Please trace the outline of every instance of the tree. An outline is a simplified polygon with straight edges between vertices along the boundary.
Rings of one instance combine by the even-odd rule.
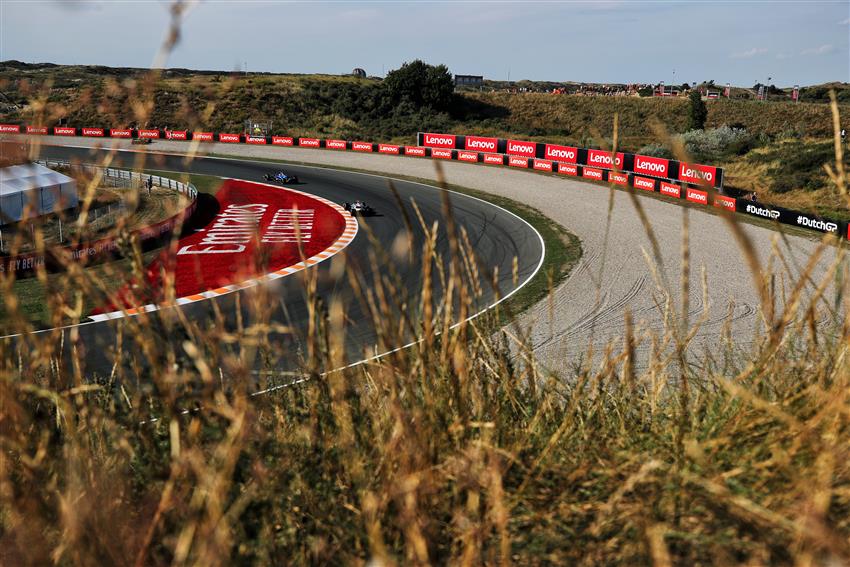
[[[700,92],[696,88],[689,93],[689,115],[688,126],[690,130],[698,130],[704,128],[707,117],[707,109]]]
[[[430,107],[436,110],[447,110],[453,101],[454,85],[451,73],[445,65],[429,65],[420,60],[415,61],[403,64],[401,68],[389,72],[384,80],[383,85],[391,99],[396,103],[408,102],[416,106],[423,106]]]

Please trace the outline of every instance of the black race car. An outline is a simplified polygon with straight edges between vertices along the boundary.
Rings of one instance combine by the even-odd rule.
[[[288,174],[282,171],[277,171],[279,172],[273,173],[265,174],[264,179],[267,181],[274,182],[282,184],[294,183],[298,184],[298,180],[297,176]]]
[[[349,212],[353,216],[371,216],[375,214],[375,210],[369,205],[362,201],[359,200],[352,203],[344,202],[344,209]]]

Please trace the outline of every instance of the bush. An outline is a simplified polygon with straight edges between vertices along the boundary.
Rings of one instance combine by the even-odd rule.
[[[637,153],[646,156],[672,159],[673,157],[672,153],[669,148],[661,144],[654,143],[652,144],[646,145],[640,148]]]
[[[733,155],[741,155],[747,152],[755,146],[757,142],[746,130],[724,126],[714,129],[704,130],[700,129],[687,132],[676,137],[684,144],[687,152],[696,158],[716,158]]]
[[[692,130],[704,128],[708,113],[706,106],[699,91],[695,89],[689,93],[689,113],[688,118],[689,128]]]

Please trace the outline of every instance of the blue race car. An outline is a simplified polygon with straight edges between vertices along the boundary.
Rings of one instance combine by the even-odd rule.
[[[293,183],[297,184],[299,182],[297,176],[290,175],[282,171],[278,171],[277,173],[270,174],[266,174],[264,177],[266,181],[269,181],[284,184]]]

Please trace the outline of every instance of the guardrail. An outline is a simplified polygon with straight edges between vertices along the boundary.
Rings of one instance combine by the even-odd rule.
[[[845,221],[826,218],[799,211],[770,206],[722,194],[723,170],[717,167],[626,153],[613,154],[602,150],[516,140],[466,135],[418,133],[416,145],[411,146],[346,140],[288,136],[254,136],[235,133],[191,132],[185,130],[82,128],[60,126],[52,127],[6,124],[0,124],[0,133],[118,138],[229,143],[349,151],[413,157],[425,157],[528,169],[660,193],[668,198],[683,199],[695,204],[726,209],[747,215],[850,239],[850,225]]]

